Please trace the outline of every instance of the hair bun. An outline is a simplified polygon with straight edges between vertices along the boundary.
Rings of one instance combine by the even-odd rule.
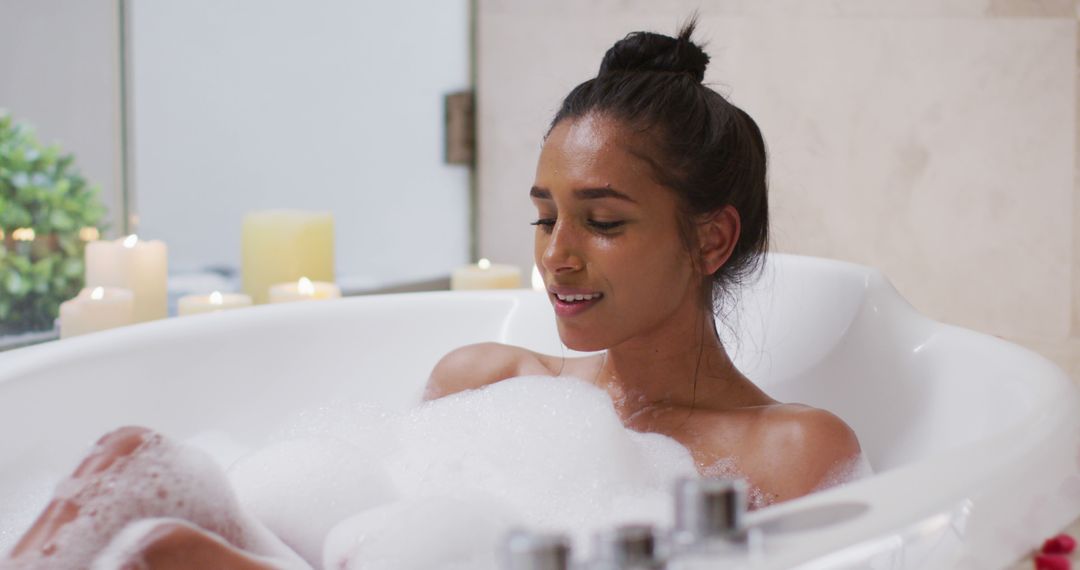
[[[696,26],[696,18],[684,26],[676,38],[650,32],[633,32],[617,42],[608,50],[603,59],[598,75],[616,72],[659,72],[688,73],[699,82],[703,81],[705,71],[710,57],[696,44],[690,38]]]

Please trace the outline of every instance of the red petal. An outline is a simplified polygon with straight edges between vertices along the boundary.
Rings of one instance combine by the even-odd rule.
[[[1071,570],[1071,564],[1068,558],[1064,556],[1055,554],[1042,554],[1035,557],[1035,570]]]
[[[1069,554],[1076,548],[1076,540],[1068,534],[1062,533],[1045,541],[1042,547],[1042,552],[1048,554]]]

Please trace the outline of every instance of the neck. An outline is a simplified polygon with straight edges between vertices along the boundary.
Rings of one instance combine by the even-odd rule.
[[[670,319],[664,326],[609,348],[596,381],[611,394],[617,410],[624,421],[644,411],[660,408],[682,407],[689,408],[715,405],[717,398],[746,381],[734,366],[715,332],[713,317],[710,311],[696,308],[687,311],[679,318]]]

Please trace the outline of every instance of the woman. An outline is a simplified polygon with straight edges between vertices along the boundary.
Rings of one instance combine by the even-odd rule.
[[[637,32],[616,43],[606,54],[597,77],[578,85],[566,98],[545,139],[530,196],[537,209],[535,259],[555,310],[560,337],[567,346],[578,351],[604,351],[601,355],[565,360],[510,346],[485,344],[463,347],[446,356],[434,369],[427,394],[431,399],[519,375],[569,375],[591,380],[610,394],[625,425],[634,430],[668,434],[690,450],[702,475],[741,475],[752,483],[754,507],[793,498],[844,479],[860,460],[860,446],[850,427],[829,412],[796,404],[782,404],[769,397],[735,368],[714,328],[714,313],[722,298],[759,265],[768,241],[765,144],[752,118],[701,83],[709,58],[690,38],[695,24],[689,23],[676,38]]]
[[[606,54],[597,77],[582,83],[567,96],[545,139],[530,196],[537,210],[535,256],[556,313],[560,338],[570,349],[603,352],[595,356],[564,359],[493,343],[463,347],[442,358],[433,371],[425,396],[428,400],[521,375],[565,375],[587,379],[608,392],[623,423],[631,429],[669,435],[689,449],[702,475],[745,476],[754,490],[751,503],[757,507],[793,498],[846,479],[861,455],[853,430],[828,411],[772,400],[735,368],[716,332],[714,313],[720,301],[759,266],[767,245],[766,157],[761,133],[748,115],[702,84],[708,57],[690,38],[695,24],[689,23],[676,38],[637,32],[616,43]],[[121,566],[155,568],[206,566],[251,569],[296,561],[236,515],[171,513],[159,509],[127,518],[83,546],[89,556],[109,544]],[[108,435],[73,476],[77,492],[58,495],[13,551],[9,564],[49,566],[58,534],[90,508],[81,498],[118,470],[141,468],[148,448],[169,444],[146,430],[126,428]],[[112,539],[131,518],[168,517],[123,530],[124,541]],[[137,502],[144,499],[117,497],[115,501]]]

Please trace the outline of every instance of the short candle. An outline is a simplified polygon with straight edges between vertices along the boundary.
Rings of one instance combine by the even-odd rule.
[[[181,297],[178,301],[177,310],[178,316],[185,316],[206,313],[211,313],[226,310],[252,306],[252,300],[250,296],[244,294],[230,293],[223,293],[215,291],[208,295],[188,295]]]
[[[451,276],[451,290],[502,289],[512,289],[521,287],[521,270],[517,266],[491,263],[488,259],[480,259],[478,263],[457,268],[453,272]]]
[[[82,289],[76,297],[61,304],[59,312],[60,338],[66,338],[132,324],[136,322],[134,316],[134,294],[128,289],[97,286],[99,287]]]
[[[306,277],[301,277],[298,281],[273,285],[269,290],[269,303],[281,303],[285,302],[335,299],[341,297],[341,290],[335,283],[312,281]]]

